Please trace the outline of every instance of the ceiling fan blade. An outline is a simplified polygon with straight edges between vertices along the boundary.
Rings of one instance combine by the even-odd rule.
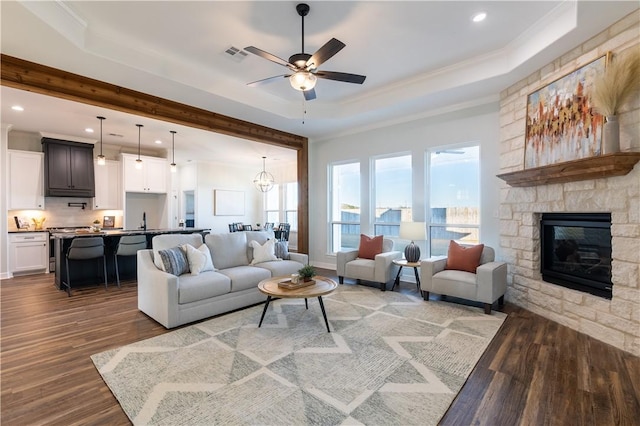
[[[316,97],[315,89],[309,89],[311,90],[303,91],[303,93],[305,100],[309,101],[317,98]]]
[[[283,59],[276,56],[253,46],[248,46],[243,49],[247,51],[268,60],[278,64],[289,68],[296,71],[296,67],[292,64],[288,62]]]
[[[259,80],[253,82],[247,83],[247,87],[248,86],[254,87],[262,84],[271,82],[277,79],[286,78],[290,77],[290,75],[277,75],[279,76],[274,76]]]
[[[366,80],[366,76],[354,74],[338,72],[328,71],[318,71],[314,73],[317,77],[327,79],[350,83],[361,84]]]
[[[307,69],[317,69],[320,65],[328,60],[336,54],[347,45],[340,41],[335,38],[332,38],[320,48],[307,60],[306,65]]]

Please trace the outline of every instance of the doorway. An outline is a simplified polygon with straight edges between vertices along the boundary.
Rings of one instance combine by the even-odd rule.
[[[187,228],[191,228],[195,227],[195,209],[194,190],[189,190],[187,191],[183,191],[183,216],[185,220],[185,225]]]

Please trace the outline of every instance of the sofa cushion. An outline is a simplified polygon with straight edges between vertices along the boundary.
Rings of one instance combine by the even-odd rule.
[[[298,270],[304,266],[302,263],[296,261],[290,260],[280,260],[274,261],[260,263],[255,265],[257,267],[266,269],[270,271],[272,277],[281,276],[288,276],[298,272]]]
[[[477,268],[480,264],[480,259],[484,248],[484,244],[480,244],[466,247],[459,244],[452,240],[450,242],[445,269],[464,271],[476,274],[475,273]]]
[[[162,263],[158,255],[158,251],[179,246],[185,244],[189,244],[195,247],[199,247],[203,242],[201,234],[197,233],[191,234],[167,234],[157,235],[152,238],[153,260],[157,268],[163,270]]]
[[[274,250],[275,256],[280,259],[287,260],[290,258],[290,257],[288,249],[288,241],[278,241],[275,243]]]
[[[372,238],[366,235],[361,234],[360,238],[360,242],[358,252],[358,257],[365,259],[374,259],[376,255],[382,253],[383,245],[383,235],[376,236]]]
[[[230,278],[231,282],[231,291],[234,292],[254,288],[256,288],[259,282],[263,280],[271,277],[271,273],[267,269],[250,266],[238,266],[233,268],[220,269],[218,272]]]
[[[476,274],[464,271],[456,270],[444,270],[433,275],[432,280],[432,290],[434,293],[452,295],[470,300],[477,300],[477,288]]]
[[[215,270],[211,257],[209,249],[204,243],[198,249],[189,244],[186,244],[180,247],[185,249],[191,275],[198,275],[200,272],[211,271]]]
[[[247,257],[247,241],[245,232],[235,232],[226,234],[209,234],[205,236],[205,243],[209,248],[211,252],[213,262],[217,269],[221,270],[238,266],[249,265],[249,261]]]
[[[251,241],[250,245],[253,249],[253,259],[250,264],[253,265],[264,262],[277,260],[277,257],[275,255],[274,248],[275,240],[267,240],[262,246],[256,241]]]
[[[345,272],[346,276],[354,278],[362,279],[370,281],[374,281],[375,264],[375,260],[358,258],[354,260],[347,263],[345,267]]]
[[[206,299],[229,293],[231,288],[231,283],[229,278],[222,274],[212,271],[203,272],[196,276],[192,275],[185,275],[180,277],[178,288],[178,303],[183,304]]]
[[[189,272],[189,265],[185,250],[181,247],[174,247],[167,249],[158,251],[158,256],[162,265],[161,270],[162,270],[170,274],[178,276],[183,274]]]

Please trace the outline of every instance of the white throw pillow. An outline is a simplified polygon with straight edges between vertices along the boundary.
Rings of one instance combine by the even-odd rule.
[[[278,259],[275,255],[275,240],[268,240],[262,245],[261,245],[253,239],[250,243],[250,245],[253,249],[253,259],[251,265],[264,262],[278,260]]]
[[[197,249],[189,244],[186,244],[182,246],[186,251],[188,261],[190,270],[192,275],[197,275],[201,272],[209,271],[213,271],[214,267],[208,247],[204,243]]]

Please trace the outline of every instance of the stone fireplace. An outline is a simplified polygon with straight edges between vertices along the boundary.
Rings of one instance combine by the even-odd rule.
[[[501,188],[500,223],[500,248],[502,260],[509,264],[507,301],[640,357],[640,163],[631,166],[628,173],[620,175],[595,174],[587,178],[568,176],[555,182],[540,181],[530,185],[512,186],[503,182]],[[543,213],[586,213],[610,214],[611,252],[611,292],[610,299],[543,280],[540,223]],[[523,171],[527,95],[609,51],[616,53],[638,45],[638,35],[640,31],[640,11],[636,11],[604,31],[501,93],[500,112],[501,174]],[[636,96],[620,113],[621,133],[621,150],[627,153],[640,152],[640,96]],[[566,232],[564,240],[572,239]]]

